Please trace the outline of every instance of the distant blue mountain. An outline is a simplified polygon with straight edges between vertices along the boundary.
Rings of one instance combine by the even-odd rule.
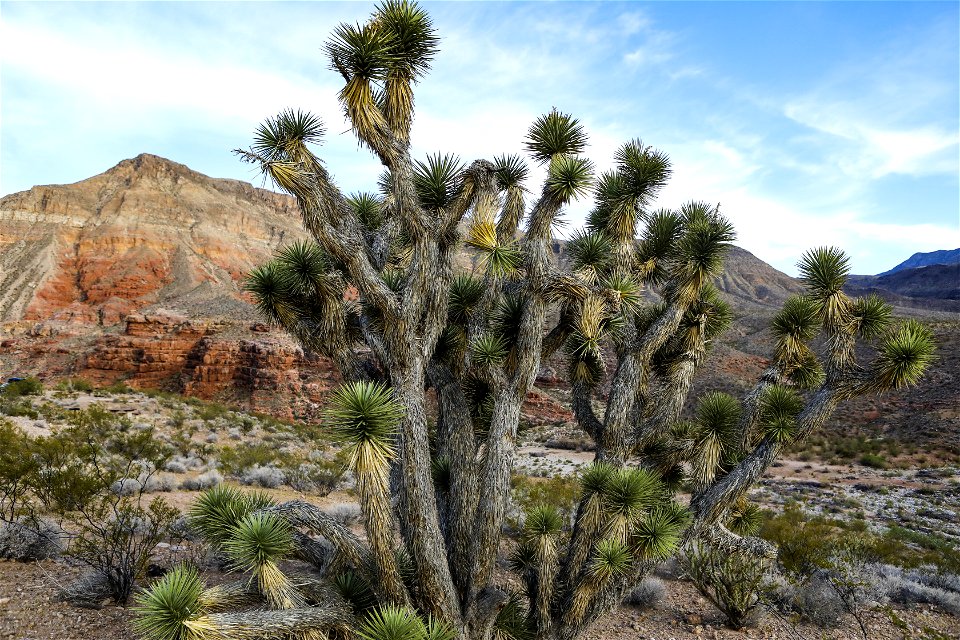
[[[924,253],[916,253],[905,261],[885,272],[876,275],[880,276],[884,276],[908,269],[936,265],[950,265],[960,263],[960,248],[950,250],[941,250]]]

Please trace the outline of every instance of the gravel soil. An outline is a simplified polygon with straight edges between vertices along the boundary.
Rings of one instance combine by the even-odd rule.
[[[79,575],[81,570],[56,559],[41,562],[23,563],[0,560],[0,640],[132,640],[136,638],[130,626],[132,611],[116,606],[106,606],[98,610],[79,609],[56,600],[55,595],[59,586]],[[822,629],[802,624],[796,625],[768,614],[742,632],[724,628],[722,617],[700,596],[688,581],[666,579],[668,594],[656,609],[645,611],[626,605],[603,617],[587,634],[584,640],[685,640],[698,638],[736,640],[751,638],[773,640],[856,640],[862,637],[854,621],[849,619],[838,629]],[[894,625],[885,613],[873,612],[867,614],[869,640],[908,640],[960,638],[960,620],[928,607],[919,606],[909,609],[896,609],[896,615],[907,624],[907,631]],[[212,580],[220,579],[223,575],[213,575]],[[941,635],[931,635],[933,629]]]

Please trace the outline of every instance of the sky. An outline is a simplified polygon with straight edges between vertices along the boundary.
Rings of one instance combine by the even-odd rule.
[[[832,244],[849,252],[853,273],[879,274],[917,252],[960,247],[960,2],[654,2],[448,2],[424,3],[442,39],[432,72],[417,85],[413,148],[415,158],[434,152],[456,153],[464,162],[522,151],[525,134],[535,118],[555,107],[578,118],[591,136],[587,154],[600,170],[612,168],[615,149],[634,137],[668,153],[674,175],[653,206],[674,208],[694,199],[718,204],[739,230],[737,244],[792,276],[805,249]],[[268,184],[230,152],[249,143],[257,123],[287,107],[309,110],[323,117],[328,133],[318,152],[344,192],[373,191],[381,168],[368,151],[359,148],[335,98],[343,82],[323,54],[322,45],[337,23],[365,21],[373,3],[281,2],[13,2],[0,0],[0,194],[83,180],[143,151],[167,157],[208,175]],[[588,198],[569,206],[561,236],[582,225],[591,204]],[[537,194],[545,173],[537,169],[526,186]]]

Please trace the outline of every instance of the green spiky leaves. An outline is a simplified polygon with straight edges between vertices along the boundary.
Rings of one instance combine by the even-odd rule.
[[[553,536],[557,535],[561,532],[563,524],[562,517],[555,507],[548,505],[537,505],[528,512],[525,519],[523,529],[523,535],[528,538],[539,538],[545,536]]]
[[[701,202],[691,202],[680,208],[684,221],[684,232],[677,244],[677,250],[672,277],[673,283],[672,294],[681,300],[692,300],[698,295],[701,287],[720,274],[723,266],[723,259],[730,245],[736,237],[732,223],[721,215],[715,207]]]
[[[299,337],[310,338],[301,330],[305,323],[318,328],[328,335],[335,333],[342,320],[342,307],[345,284],[339,273],[335,270],[329,257],[315,242],[299,241],[280,249],[273,260],[252,270],[245,281],[245,289],[253,294],[257,309],[264,318],[289,330]]]
[[[871,295],[867,297],[856,299],[851,306],[851,314],[856,324],[857,333],[865,339],[871,340],[883,334],[889,325],[892,311],[892,307],[877,295]]]
[[[394,605],[385,605],[372,610],[366,615],[356,630],[356,634],[365,640],[453,640],[456,636],[455,631],[443,622],[436,620],[429,620],[425,623],[412,609]]]
[[[415,79],[428,72],[432,60],[438,49],[439,39],[428,14],[414,2],[399,0],[388,0],[378,5],[372,17],[372,22],[378,29],[386,34],[388,49],[387,55],[390,71],[408,79]]]
[[[724,459],[730,456],[737,445],[738,427],[741,411],[740,403],[730,395],[719,392],[709,392],[701,397],[695,420],[697,437],[692,459],[692,478],[697,485],[704,486],[712,482],[722,468]]]
[[[917,383],[934,360],[935,345],[932,334],[929,328],[914,320],[908,320],[887,333],[879,345],[877,355],[870,367],[865,386],[868,390],[881,391],[903,388]]]
[[[333,434],[344,442],[353,467],[358,474],[385,474],[390,460],[395,455],[394,436],[398,425],[403,416],[403,406],[393,399],[390,389],[381,384],[369,382],[353,382],[341,386],[332,396],[327,417]]]
[[[506,604],[499,612],[494,622],[493,629],[493,640],[533,640],[534,634],[528,619],[528,611],[522,595],[517,592],[512,592]]]
[[[637,556],[646,560],[662,560],[668,558],[678,547],[690,515],[682,506],[672,502],[669,506],[655,508],[643,518],[638,523],[632,538],[632,545]]]
[[[641,516],[651,509],[661,499],[662,485],[656,475],[644,469],[632,469],[624,468],[611,473],[604,487],[603,494],[603,511],[607,522],[606,535],[611,538],[622,541],[627,540]]]
[[[224,484],[221,484],[202,493],[189,510],[188,516],[191,527],[198,532],[210,543],[216,547],[221,547],[230,539],[246,516],[273,505],[273,499],[261,492],[244,492]]]
[[[513,188],[521,188],[529,173],[529,169],[521,156],[514,154],[496,156],[493,161],[496,173],[498,187],[501,191]]]
[[[681,236],[683,229],[683,219],[674,212],[662,209],[650,214],[636,253],[638,275],[646,282],[659,285],[666,280],[668,261],[676,254],[676,242]]]
[[[573,156],[582,152],[587,142],[587,136],[582,126],[576,118],[553,109],[550,113],[540,116],[533,124],[528,132],[526,148],[538,163],[544,164],[559,156]]]
[[[602,275],[606,273],[611,264],[611,256],[612,247],[608,238],[602,233],[596,232],[592,233],[578,230],[573,233],[566,248],[571,260],[573,269],[586,281],[592,283],[597,281]]]
[[[413,181],[416,192],[422,206],[429,211],[436,213],[443,212],[454,200],[458,186],[458,178],[462,165],[457,157],[451,154],[441,154],[429,155],[425,162],[415,161]]]
[[[589,573],[601,584],[609,580],[626,574],[632,566],[633,556],[625,543],[619,540],[611,539],[603,539],[597,543],[589,565]]]
[[[729,518],[726,524],[727,528],[734,533],[741,536],[755,536],[760,530],[764,521],[763,513],[760,507],[743,499],[741,499],[732,510]]]
[[[224,549],[231,561],[232,567],[239,571],[252,571],[267,562],[280,560],[293,550],[292,530],[286,520],[276,514],[266,513],[252,513],[244,517],[224,545]]]
[[[548,175],[543,192],[558,204],[566,204],[571,200],[580,198],[588,193],[593,177],[593,163],[587,159],[574,156],[562,155],[556,155],[550,163]]]
[[[824,324],[835,329],[845,329],[849,320],[850,300],[842,291],[849,272],[849,259],[843,251],[834,247],[820,247],[806,252],[797,265],[803,282],[807,288],[809,297],[818,304],[818,315]]]
[[[204,585],[196,569],[185,565],[179,565],[167,573],[150,587],[137,595],[135,599],[133,627],[140,636],[148,640],[199,640],[198,635],[192,632],[187,622],[204,613],[201,601]]]
[[[262,159],[269,162],[280,161],[303,162],[307,157],[306,144],[318,143],[322,140],[324,128],[320,118],[308,112],[289,109],[283,111],[275,117],[266,119],[256,130],[251,150]]]
[[[498,236],[496,226],[492,218],[482,217],[471,222],[466,240],[466,244],[480,251],[482,262],[492,275],[501,277],[513,274],[520,266],[522,259],[522,255],[515,242],[511,240],[501,242]]]
[[[466,326],[470,316],[475,310],[482,299],[485,289],[484,281],[468,273],[456,274],[451,284],[449,294],[450,300],[448,310],[448,315],[450,322]]]
[[[372,193],[362,192],[351,196],[348,200],[357,218],[367,231],[373,231],[380,227],[384,221],[383,200]]]
[[[796,420],[804,405],[802,398],[791,388],[780,385],[772,385],[765,390],[760,403],[760,422],[764,435],[772,438],[778,442],[788,441],[793,435],[796,428]]]
[[[654,199],[661,188],[666,185],[671,173],[671,166],[669,158],[666,154],[649,146],[645,146],[638,138],[621,146],[614,156],[617,166],[618,173],[622,176],[626,189],[630,196],[636,203],[638,209],[642,209]]]
[[[819,299],[825,299],[841,291],[849,272],[849,259],[844,252],[835,247],[821,247],[805,252],[797,266],[801,276],[801,280],[815,297]]]
[[[498,366],[503,363],[506,358],[508,351],[508,346],[501,336],[493,334],[484,334],[477,337],[471,345],[472,362],[476,365],[482,367],[493,367]]]

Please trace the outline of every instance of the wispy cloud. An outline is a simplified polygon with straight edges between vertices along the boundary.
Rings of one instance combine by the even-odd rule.
[[[655,206],[675,206],[692,199],[719,202],[739,227],[741,245],[788,272],[805,248],[829,242],[850,249],[856,271],[875,272],[890,267],[890,256],[960,245],[957,226],[958,87],[957,35],[937,13],[957,14],[950,6],[925,5],[910,22],[891,17],[880,48],[873,33],[848,21],[850,47],[843,48],[824,36],[808,36],[800,49],[790,32],[764,45],[779,57],[819,55],[815,74],[793,74],[789,65],[763,74],[766,61],[744,52],[751,43],[717,36],[758,16],[789,10],[777,5],[729,5],[721,12],[694,4],[526,3],[441,3],[428,6],[443,39],[432,73],[417,87],[413,153],[455,152],[464,160],[520,151],[532,119],[555,106],[580,118],[591,136],[587,152],[600,171],[610,168],[616,148],[639,135],[674,158],[674,178]],[[362,20],[372,5],[320,3],[77,3],[73,4],[5,3],[0,30],[2,192],[26,188],[33,184],[84,178],[142,150],[163,153],[209,174],[250,179],[251,173],[228,153],[245,142],[258,122],[285,107],[307,108],[323,116],[329,133],[320,153],[344,190],[370,189],[381,169],[369,153],[358,147],[335,99],[341,79],[329,69],[320,49],[324,38],[337,22]],[[908,221],[882,195],[893,181],[925,206]],[[582,223],[592,205],[586,199],[571,206],[566,215],[571,228]],[[823,28],[837,24],[832,12],[850,10],[822,4]],[[528,187],[536,193],[546,171],[534,166]],[[940,197],[920,188],[935,182]]]

